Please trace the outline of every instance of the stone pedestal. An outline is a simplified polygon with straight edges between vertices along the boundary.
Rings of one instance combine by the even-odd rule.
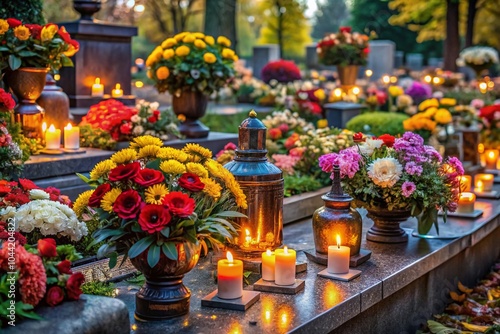
[[[395,43],[391,41],[387,40],[376,40],[369,43],[370,52],[368,58],[368,64],[367,68],[371,69],[373,71],[372,80],[376,80],[380,78],[386,74],[392,74],[394,67]]]
[[[423,55],[418,53],[408,53],[407,56],[406,60],[406,64],[409,69],[413,71],[418,71],[422,70],[423,64]]]
[[[96,77],[100,78],[106,94],[110,94],[117,83],[121,85],[124,95],[121,99],[126,102],[135,103],[135,99],[131,94],[131,74],[130,69],[132,65],[131,44],[131,38],[137,35],[137,27],[98,23],[86,20],[74,21],[76,22],[61,23],[71,35],[75,39],[80,43],[80,51],[72,58],[75,67],[63,67],[60,72],[61,76],[59,84],[70,98],[70,107],[80,107],[87,108],[103,99],[91,97],[91,88]]]
[[[354,103],[340,102],[335,103],[330,103],[324,105],[326,116],[328,123],[329,127],[345,128],[348,121],[352,118],[360,114],[362,107],[360,104]]]
[[[318,55],[316,50],[317,48],[317,44],[311,44],[306,47],[306,65],[307,69],[314,69],[318,68]]]
[[[279,60],[279,46],[276,44],[270,44],[264,45],[254,46],[253,51],[253,76],[260,79],[261,77],[261,73],[262,69],[268,62],[273,61]]]

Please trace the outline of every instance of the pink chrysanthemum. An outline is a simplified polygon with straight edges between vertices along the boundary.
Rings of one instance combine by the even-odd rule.
[[[402,192],[403,196],[407,197],[407,198],[411,196],[416,189],[416,185],[414,183],[409,181],[405,181],[402,185]]]

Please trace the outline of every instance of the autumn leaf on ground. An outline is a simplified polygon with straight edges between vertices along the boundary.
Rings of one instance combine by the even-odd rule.
[[[466,298],[466,294],[457,295],[459,294],[451,290],[450,295],[451,299],[457,302],[463,302]]]
[[[459,281],[458,284],[458,289],[462,292],[468,294],[472,293],[473,289],[471,289],[465,286]]]
[[[468,330],[475,332],[478,332],[483,333],[490,327],[488,326],[482,326],[466,323],[468,322],[461,322],[462,326],[463,326]]]

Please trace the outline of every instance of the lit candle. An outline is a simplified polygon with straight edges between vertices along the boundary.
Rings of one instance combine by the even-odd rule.
[[[61,130],[59,129],[55,129],[54,125],[52,123],[49,128],[45,131],[45,137],[46,149],[60,149],[61,135]]]
[[[499,156],[499,150],[493,149],[487,149],[489,150],[485,150],[485,156],[486,168],[491,170],[496,169]]]
[[[460,183],[460,188],[461,192],[469,192],[471,191],[472,179],[470,175],[461,175],[463,176],[458,176],[458,179]]]
[[[112,90],[112,97],[116,98],[124,96],[123,95],[123,89],[122,91],[121,86],[118,82],[115,87],[116,88]]]
[[[275,279],[275,254],[268,249],[267,251],[262,253],[262,279],[266,281],[274,281]]]
[[[233,260],[232,254],[228,250],[227,255],[227,259],[223,259],[219,260],[217,268],[218,272],[218,297],[222,299],[234,299],[242,297],[243,293],[243,264],[241,260]]]
[[[104,88],[103,84],[100,83],[100,79],[98,76],[95,80],[94,84],[92,86],[91,96],[94,97],[102,97],[104,94]]]
[[[80,132],[79,127],[73,127],[69,122],[68,124],[64,129],[64,148],[69,149],[75,149],[75,150],[79,149],[80,145]]]
[[[337,246],[333,245],[328,247],[328,263],[327,272],[334,274],[341,274],[349,272],[350,248],[346,246],[341,246],[341,242],[339,234],[337,235]]]
[[[462,213],[470,213],[474,212],[474,204],[476,199],[476,195],[474,193],[468,192],[464,192],[462,193],[461,193],[458,201],[458,205],[457,212]]]
[[[386,85],[388,85],[389,84],[391,80],[389,75],[384,75],[382,78],[382,82]]]
[[[475,179],[475,191],[482,192],[491,192],[493,187],[494,179],[494,175],[492,174],[476,174]]]
[[[296,253],[294,250],[288,249],[285,245],[284,249],[277,249],[275,252],[275,284],[280,285],[292,285],[295,283],[296,263]]]

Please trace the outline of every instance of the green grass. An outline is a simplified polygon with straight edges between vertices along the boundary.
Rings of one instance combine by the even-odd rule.
[[[346,128],[354,132],[361,132],[365,133],[368,132],[376,136],[379,136],[383,134],[387,134],[396,135],[405,133],[402,122],[409,117],[405,114],[384,112],[366,112],[353,118],[346,124]]]
[[[223,114],[211,114],[209,111],[204,117],[200,119],[201,122],[211,129],[209,130],[215,132],[234,133],[238,133],[238,129],[241,123],[248,117],[248,113],[246,112],[239,113],[227,115]],[[267,116],[267,113],[259,113],[258,118],[262,120]]]

